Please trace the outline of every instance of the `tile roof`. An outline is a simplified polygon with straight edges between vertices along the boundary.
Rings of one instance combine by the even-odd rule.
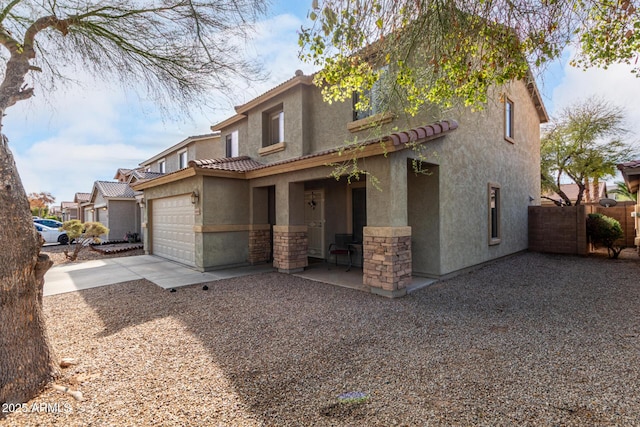
[[[143,170],[139,170],[137,169],[133,171],[132,171],[131,175],[137,179],[139,180],[146,179],[151,179],[164,175],[163,173],[159,172],[152,172]]]
[[[118,168],[117,171],[116,175],[118,174],[127,175],[132,172],[132,169],[126,168]]]
[[[189,161],[188,166],[198,169],[209,169],[242,173],[263,169],[283,164],[290,163],[339,152],[343,147],[337,147],[331,149],[302,156],[267,164],[261,163],[247,156],[242,156],[229,158],[205,159],[193,160]],[[420,143],[427,139],[433,139],[444,135],[458,128],[458,123],[453,120],[445,120],[399,132],[395,132],[381,138],[365,141],[360,145],[372,145],[377,143],[390,141],[397,146],[403,144],[415,142]],[[163,175],[166,176],[180,173],[184,170],[180,170]],[[139,184],[141,182],[136,182],[134,186]]]
[[[300,84],[310,85],[313,84],[313,75],[306,75],[300,70],[296,70],[293,77],[281,83],[262,94],[249,101],[244,104],[235,107],[236,112],[239,114],[245,113],[252,108],[284,91]]]
[[[245,172],[257,169],[265,165],[256,161],[247,156],[240,156],[238,157],[210,159],[193,160],[189,162],[189,166],[194,166],[205,169],[223,170],[237,172]]]
[[[79,192],[75,194],[74,200],[80,203],[89,202],[91,197],[91,194],[89,193],[81,193]]]
[[[640,166],[640,160],[634,160],[632,161],[631,161],[623,163],[617,165],[617,168],[622,171],[623,169],[628,168],[639,168]]]
[[[61,209],[70,208],[76,208],[78,207],[77,203],[73,202],[68,202],[68,201],[66,202],[61,202]]]
[[[360,144],[362,146],[370,145],[388,141],[392,141],[393,145],[397,146],[404,143],[419,142],[428,137],[436,137],[458,128],[458,123],[453,120],[445,120],[439,122],[414,128],[404,131],[391,133],[390,135],[377,139],[368,140]],[[344,147],[337,147],[331,149],[281,161],[267,164],[261,164],[252,170],[261,169],[277,165],[289,163],[338,152]]]
[[[118,182],[100,181],[95,182],[96,187],[100,190],[103,196],[109,198],[134,198],[135,196],[134,192],[127,183]]]

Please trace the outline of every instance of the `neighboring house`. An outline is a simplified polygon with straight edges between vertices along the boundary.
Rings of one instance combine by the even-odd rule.
[[[635,193],[637,202],[635,210],[635,227],[636,235],[634,242],[640,252],[640,159],[628,162],[616,165],[621,172],[625,182],[631,193]]]
[[[237,114],[211,128],[220,134],[218,155],[190,160],[187,167],[179,170],[166,168],[167,175],[132,185],[135,190],[143,190],[146,209],[145,252],[184,263],[202,271],[237,265],[270,262],[281,272],[295,272],[307,267],[308,257],[323,259],[336,234],[349,234],[358,242],[356,260],[363,259],[363,284],[373,292],[388,296],[402,296],[413,275],[439,278],[484,262],[528,249],[528,205],[540,203],[540,124],[549,120],[534,81],[517,81],[493,92],[484,112],[461,111],[447,120],[439,120],[425,111],[409,122],[403,114],[355,114],[352,102],[326,104],[311,77],[298,71],[294,77],[236,109]],[[345,160],[350,154],[338,154],[344,142],[356,138],[364,142],[357,152],[360,167],[380,181],[374,186],[364,175],[350,184],[330,177],[331,163]],[[411,144],[421,147],[428,160],[426,174],[416,174],[413,165],[417,155]],[[142,165],[155,166],[162,156],[156,156]]]
[[[136,169],[137,173],[144,172],[161,173],[159,174],[169,173],[186,168],[190,160],[224,157],[225,155],[224,147],[220,147],[220,132],[213,133],[195,136],[190,136],[177,144],[146,160],[140,163],[140,168]]]
[[[608,191],[606,182],[598,182],[597,190],[592,182],[590,185],[589,200],[587,200],[587,193],[585,190],[581,203],[596,202],[603,198],[608,198]],[[571,202],[573,206],[577,200],[579,192],[578,184],[572,183],[570,184],[560,184],[560,190],[564,192]],[[542,205],[556,205],[551,199],[563,203],[563,199],[555,192],[546,192],[542,194]]]
[[[48,210],[48,215],[52,216],[61,217],[62,212],[61,210],[61,206],[50,206]]]
[[[65,221],[74,220],[79,218],[78,212],[78,208],[79,208],[78,204],[74,201],[75,202],[61,202],[61,217],[63,222]]]
[[[135,169],[129,169],[119,168],[114,178],[121,182],[125,183],[130,186],[135,183],[159,177],[163,175],[163,173],[146,171],[147,167],[139,167]],[[138,211],[139,218],[144,218],[144,199],[142,191],[134,191],[134,194]],[[142,240],[144,236],[144,228],[140,227],[137,232]],[[162,158],[166,158],[166,155]],[[182,148],[181,146],[178,150]]]
[[[86,212],[93,208],[90,206],[90,202],[91,194],[89,193],[83,193],[79,192],[74,194],[74,201],[78,207],[78,218],[82,223],[87,222],[86,217]]]
[[[120,182],[96,181],[94,184],[87,207],[89,207],[85,214],[85,221],[94,222],[99,222],[109,228],[109,232],[105,239],[111,241],[123,240],[127,233],[140,233],[141,225],[140,210],[136,201],[135,194],[128,183]]]

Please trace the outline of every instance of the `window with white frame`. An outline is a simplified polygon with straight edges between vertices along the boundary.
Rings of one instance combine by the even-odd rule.
[[[263,147],[265,147],[283,142],[284,142],[284,113],[282,104],[277,107],[267,112],[263,113]]]
[[[505,116],[504,121],[504,138],[510,142],[514,142],[514,104],[512,100],[505,96],[505,100],[504,105],[505,105],[504,112]]]
[[[501,239],[501,192],[500,185],[493,183],[488,183],[488,203],[489,209],[488,216],[489,236],[488,234],[489,241],[489,245],[494,245],[500,243]]]
[[[179,157],[179,168],[182,169],[186,168],[188,163],[188,152],[189,151],[185,150],[178,153]]]
[[[164,159],[158,161],[158,172],[163,173],[167,172],[166,171],[166,163]]]
[[[226,135],[225,139],[226,153],[226,157],[237,157],[239,154],[238,131],[236,130]]]

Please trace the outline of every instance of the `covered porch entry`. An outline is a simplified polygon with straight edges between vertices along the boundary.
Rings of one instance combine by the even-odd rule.
[[[338,181],[327,177],[327,168],[308,170],[303,173],[287,174],[252,184],[252,213],[254,224],[265,223],[268,215],[267,186],[273,188],[274,222],[267,225],[272,231],[271,244],[274,265],[280,272],[295,273],[319,268],[318,263],[325,269],[346,270],[350,258],[344,254],[338,256],[338,269],[332,256],[330,260],[329,248],[336,240],[336,234],[349,235],[355,251],[350,255],[353,266],[362,276],[362,287],[384,296],[395,297],[404,295],[412,282],[414,251],[419,264],[417,271],[424,272],[440,265],[439,252],[439,176],[437,165],[429,165],[429,174],[416,176],[412,159],[404,153],[391,153],[387,156],[378,156],[367,159],[366,170],[376,177],[376,185],[361,181],[348,184],[345,177]]]

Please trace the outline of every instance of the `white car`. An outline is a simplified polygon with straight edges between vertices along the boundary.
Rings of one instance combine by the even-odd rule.
[[[56,229],[62,227],[63,223],[59,221],[50,219],[34,218],[33,221],[38,224],[46,226],[52,228]]]
[[[61,231],[57,228],[48,227],[42,224],[34,223],[35,228],[41,235],[44,239],[46,243],[58,243],[63,245],[68,243],[69,240],[66,231]]]

